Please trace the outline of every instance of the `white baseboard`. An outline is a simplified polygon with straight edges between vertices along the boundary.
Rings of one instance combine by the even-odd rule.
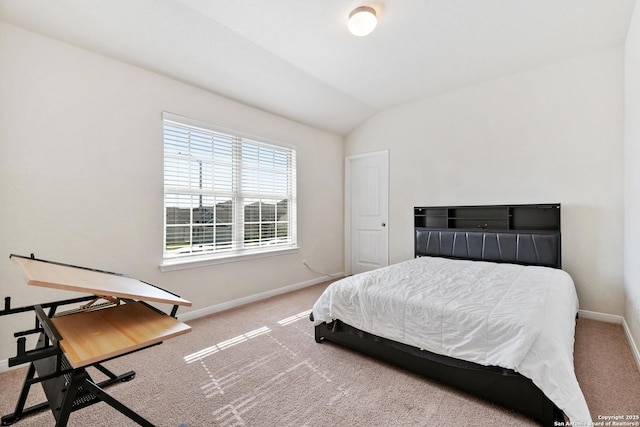
[[[333,274],[306,281],[265,292],[223,303],[188,312],[176,317],[181,321],[186,321],[191,320],[211,314],[238,307],[250,303],[255,302],[272,297],[318,284],[336,278],[344,277],[344,272]]]
[[[628,340],[638,368],[640,371],[640,352],[636,344],[633,339],[631,332],[626,321],[623,317],[623,321],[622,325]]]
[[[637,366],[640,371],[640,352],[637,345],[634,341],[627,323],[625,318],[623,316],[615,315],[583,310],[579,310],[579,316],[588,319],[597,320],[617,324],[621,324],[625,333]]]
[[[8,364],[8,359],[3,359],[5,360],[0,360],[0,373],[3,372],[7,372],[7,371],[19,368],[20,367],[9,367]]]
[[[218,312],[241,306],[253,302],[259,301],[268,298],[315,285],[332,279],[344,277],[344,272],[333,274],[302,282],[265,292],[204,308],[188,312],[176,317],[181,321],[187,321]],[[14,367],[9,367],[8,363],[8,359],[0,360],[0,373],[27,366],[28,365],[21,365]]]
[[[584,310],[579,310],[578,315],[583,318],[588,319],[601,321],[609,323],[622,324],[624,319],[622,316]]]

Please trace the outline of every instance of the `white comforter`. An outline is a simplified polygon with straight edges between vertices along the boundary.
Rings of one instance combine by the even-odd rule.
[[[566,272],[552,268],[422,257],[373,271],[345,278],[330,285],[314,305],[313,312],[315,325],[337,319],[364,331],[436,353],[489,366],[499,366],[512,369],[531,379],[576,425],[591,421],[590,414],[574,373],[573,360],[574,331],[578,302],[573,281]]]

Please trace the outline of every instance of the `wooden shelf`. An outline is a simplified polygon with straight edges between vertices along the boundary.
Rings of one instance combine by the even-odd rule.
[[[95,311],[83,312],[50,319],[62,338],[60,345],[72,367],[77,368],[89,365],[161,342],[167,339],[190,332],[191,327],[163,313],[157,311],[141,302],[134,302]]]

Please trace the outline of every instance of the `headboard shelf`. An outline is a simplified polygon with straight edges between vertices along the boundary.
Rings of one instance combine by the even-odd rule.
[[[560,204],[537,204],[533,205],[509,205],[475,206],[431,207],[414,207],[414,226],[426,228],[473,229],[516,230],[539,230],[560,231]]]
[[[516,205],[452,206],[414,207],[414,218],[415,256],[441,256],[457,258],[506,262],[550,266],[560,268],[560,204],[520,204]]]

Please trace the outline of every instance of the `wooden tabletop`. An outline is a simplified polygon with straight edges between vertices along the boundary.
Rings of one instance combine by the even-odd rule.
[[[82,312],[52,318],[51,320],[62,338],[59,344],[73,368],[78,368],[89,365],[161,342],[167,339],[190,332],[191,327],[140,302],[129,303],[94,311]]]
[[[30,285],[89,293],[99,296],[107,296],[154,302],[191,306],[191,302],[181,298],[161,289],[138,280],[120,275],[45,261],[17,256],[10,257],[24,271]]]

